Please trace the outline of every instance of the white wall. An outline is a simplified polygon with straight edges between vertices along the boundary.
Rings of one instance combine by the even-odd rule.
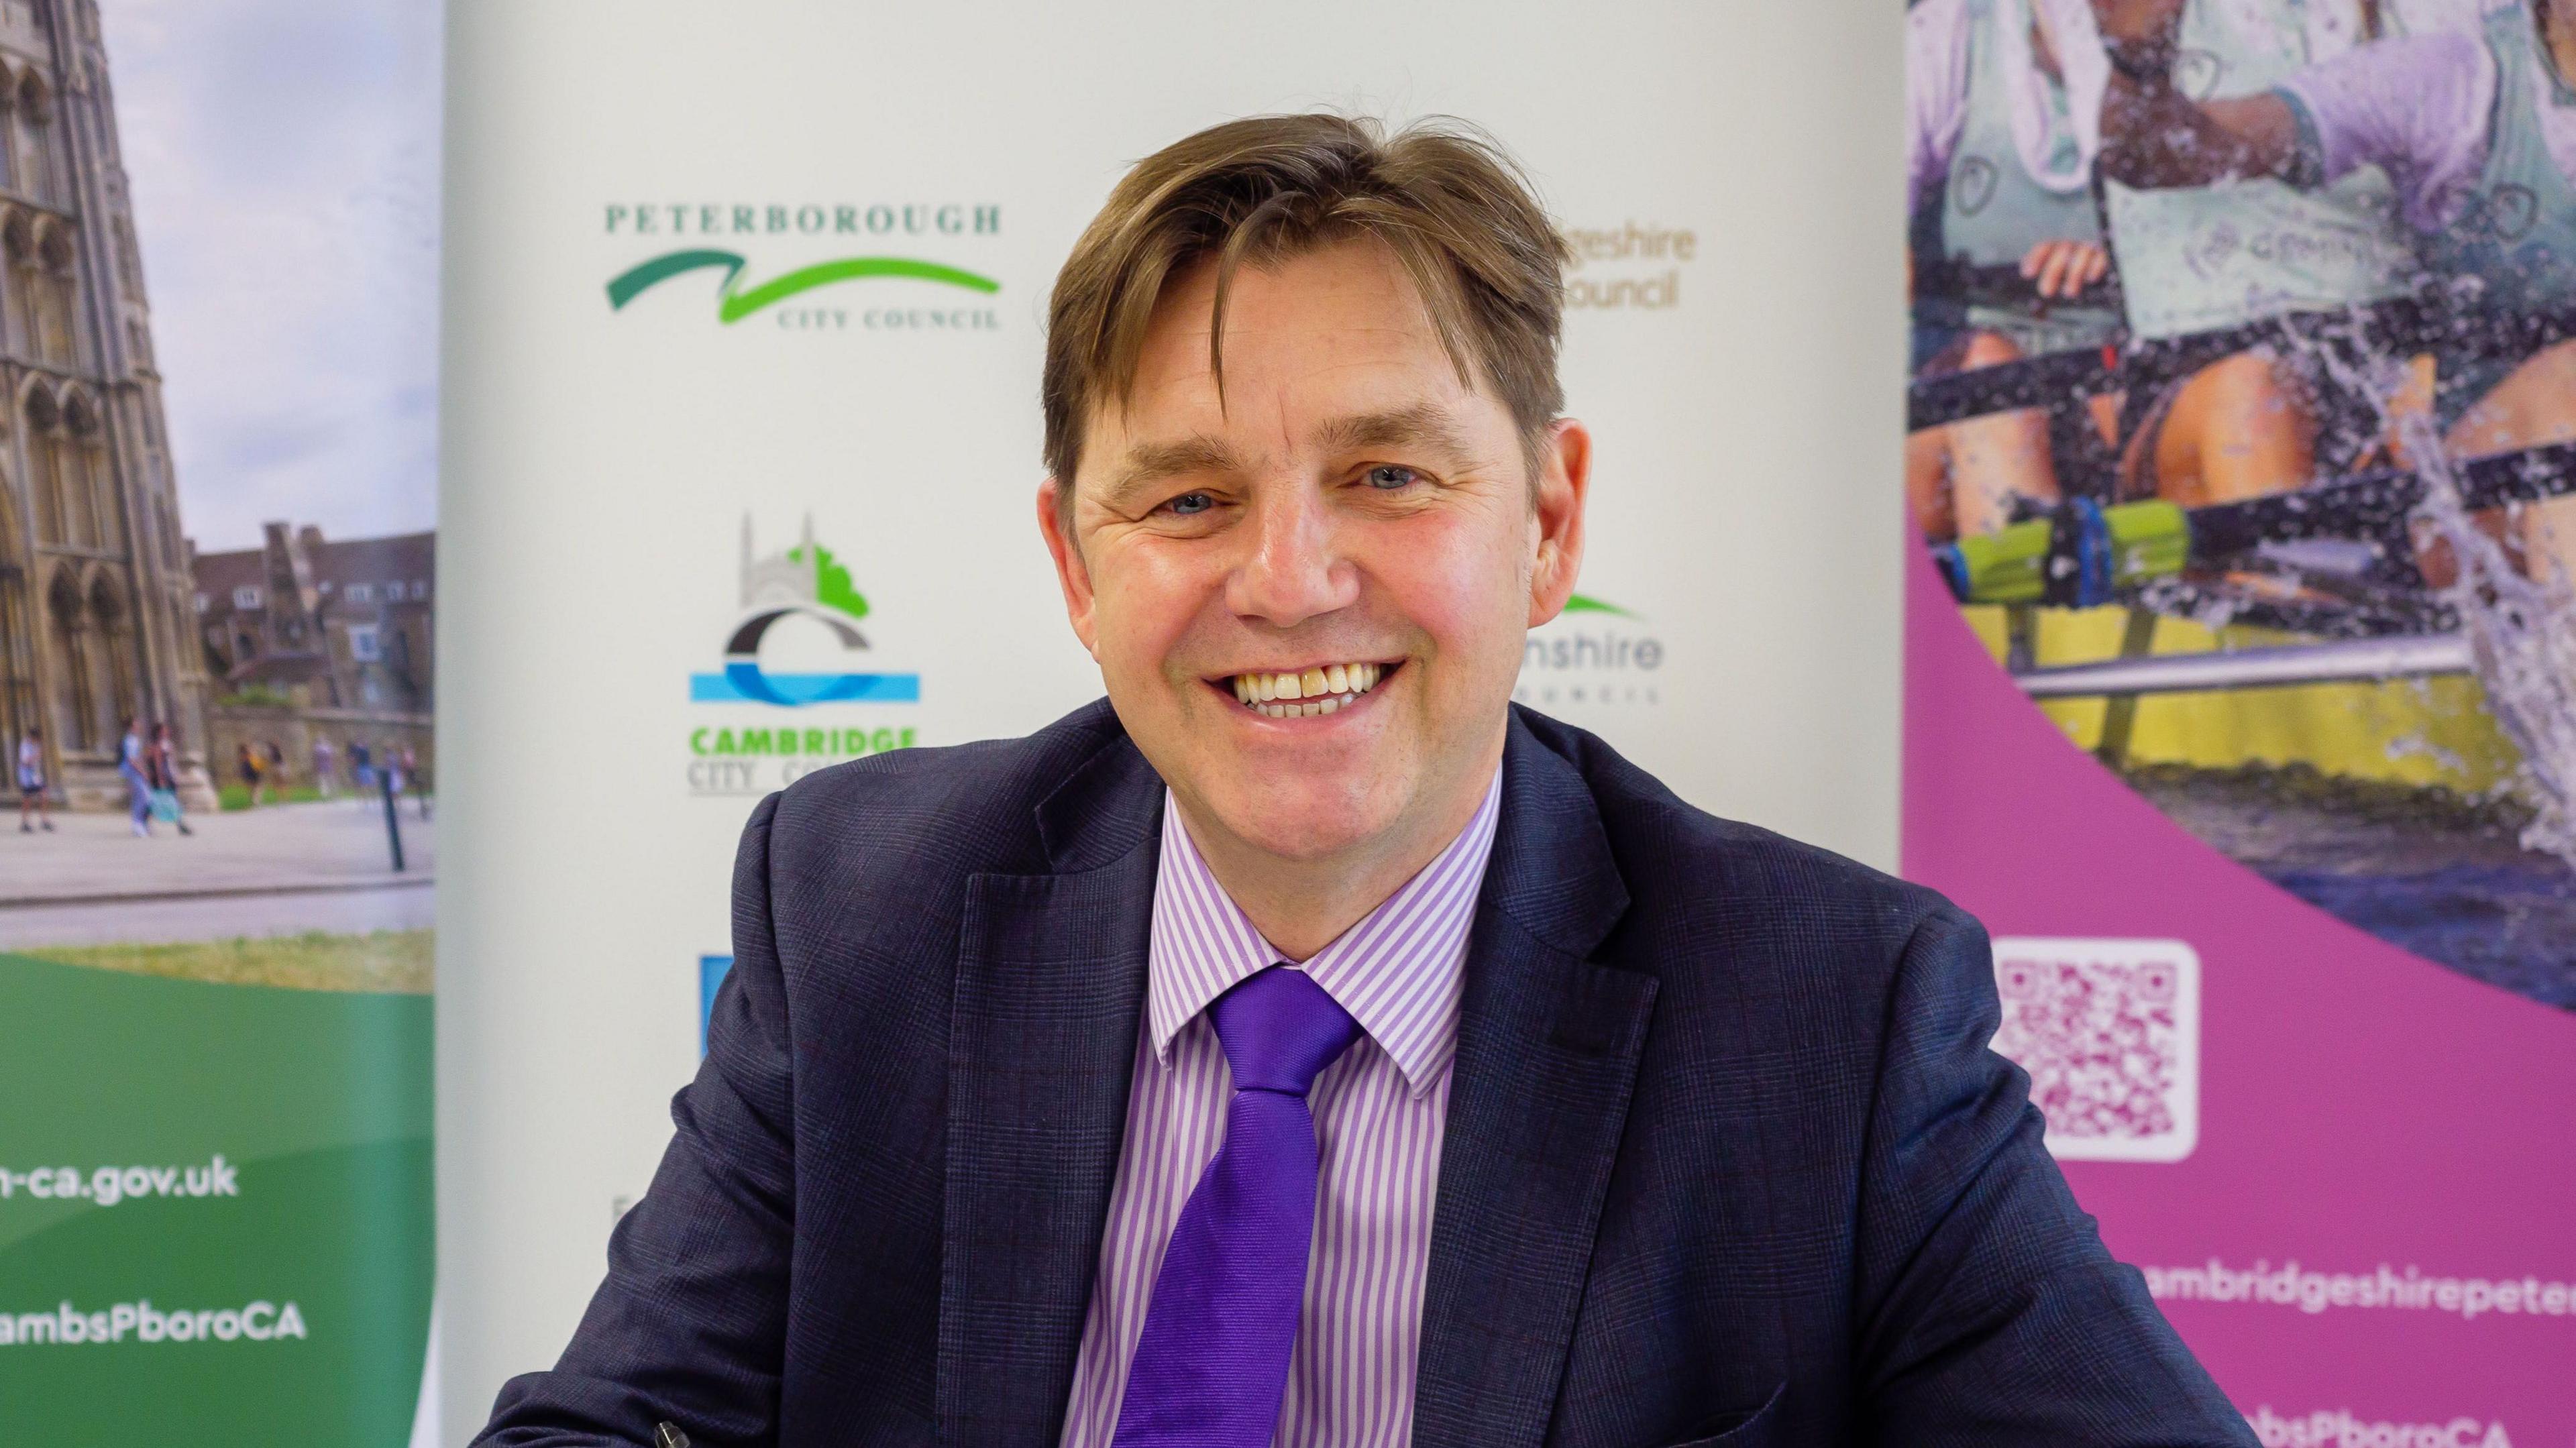
[[[668,1132],[667,1099],[695,1065],[697,954],[725,951],[727,864],[749,798],[692,795],[690,732],[726,722],[912,724],[925,744],[1029,730],[1096,693],[1096,677],[1066,631],[1026,505],[1038,467],[1039,321],[1055,265],[1125,163],[1221,117],[1310,106],[1471,117],[1519,152],[1568,226],[1690,228],[1699,241],[1672,308],[1571,314],[1564,367],[1572,406],[1600,439],[1586,591],[1632,612],[1569,622],[1661,647],[1657,669],[1555,677],[1560,714],[1597,729],[1696,802],[1890,867],[1896,848],[1901,12],[1894,0],[1786,4],[1230,3],[975,6],[452,0],[446,190],[442,807],[449,840],[440,900],[440,1254],[448,1440],[470,1436],[503,1377],[552,1362],[597,1279],[616,1201],[641,1192]],[[719,237],[755,283],[818,259],[884,251],[938,258],[998,277],[993,330],[940,336],[789,330],[790,306],[719,325],[713,272],[672,279],[613,313],[602,288],[619,269],[697,238],[607,234],[609,204],[869,202],[998,203],[998,234],[953,238]],[[871,600],[869,667],[920,672],[920,703],[799,710],[689,703],[687,676],[714,669],[736,607],[737,530],[749,510],[764,554],[787,543],[807,511]],[[853,282],[796,299],[825,311],[959,297],[914,282]],[[1652,277],[1665,266],[1591,264],[1579,278]]]

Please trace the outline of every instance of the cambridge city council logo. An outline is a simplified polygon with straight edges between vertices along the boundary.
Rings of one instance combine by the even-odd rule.
[[[746,513],[740,540],[740,616],[726,638],[722,671],[690,675],[691,702],[755,703],[790,708],[842,703],[918,703],[920,674],[855,668],[826,672],[772,672],[762,664],[762,645],[782,623],[800,619],[819,626],[855,664],[871,649],[861,626],[871,607],[852,581],[848,568],[817,540],[809,513],[798,545],[762,559],[755,554],[752,518]]]

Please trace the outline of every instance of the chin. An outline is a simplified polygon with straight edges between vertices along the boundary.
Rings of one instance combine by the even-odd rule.
[[[1340,790],[1299,791],[1290,796],[1237,794],[1212,801],[1221,824],[1241,840],[1267,854],[1285,860],[1315,860],[1336,856],[1384,832],[1389,823],[1364,796],[1358,800],[1340,797]]]

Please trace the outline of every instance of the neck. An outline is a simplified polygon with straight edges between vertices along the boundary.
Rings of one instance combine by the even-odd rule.
[[[1499,730],[1479,755],[1481,763],[1460,776],[1465,786],[1442,797],[1435,807],[1415,809],[1387,831],[1332,855],[1311,859],[1284,858],[1243,840],[1175,790],[1173,796],[1193,844],[1215,878],[1263,937],[1293,962],[1307,961],[1393,895],[1459,837],[1474,816],[1500,766],[1505,731]]]

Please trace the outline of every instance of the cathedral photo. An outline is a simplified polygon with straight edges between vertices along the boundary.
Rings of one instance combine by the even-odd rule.
[[[61,802],[75,808],[119,808],[127,793],[116,772],[118,746],[128,719],[169,724],[181,745],[183,793],[211,806],[205,751],[208,678],[192,617],[192,593],[132,214],[95,0],[9,0],[0,7],[0,392],[8,407],[0,423],[0,744],[14,761],[30,732],[38,733],[46,777]]]

